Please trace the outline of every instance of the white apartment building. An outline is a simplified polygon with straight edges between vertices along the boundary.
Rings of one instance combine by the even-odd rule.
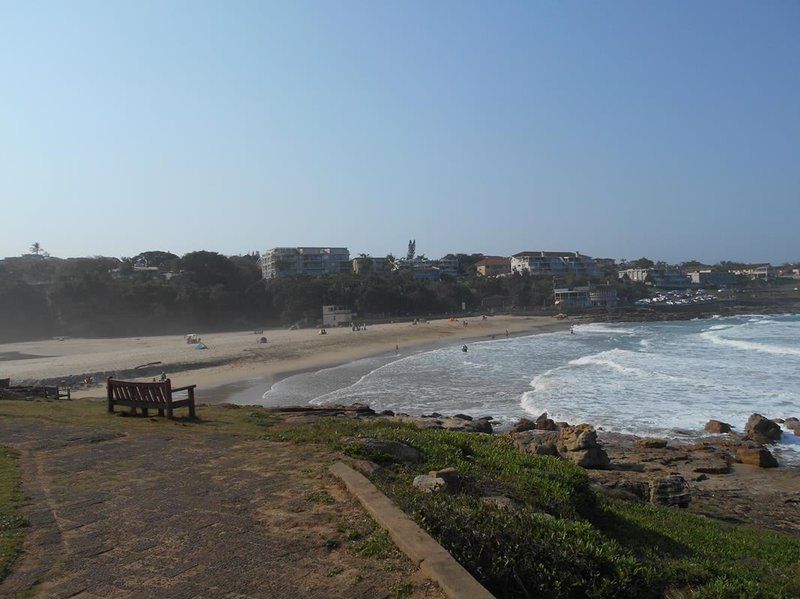
[[[522,274],[528,274],[532,276],[559,276],[572,275],[589,279],[598,278],[603,276],[593,258],[576,252],[528,251],[524,251],[511,256],[511,271]]]
[[[736,275],[743,275],[753,279],[758,279],[766,281],[772,280],[778,277],[778,269],[770,264],[765,264],[754,267],[732,271]]]
[[[346,272],[352,269],[348,248],[334,247],[277,247],[264,253],[261,260],[263,278],[270,279],[284,277],[302,276],[315,277]]]

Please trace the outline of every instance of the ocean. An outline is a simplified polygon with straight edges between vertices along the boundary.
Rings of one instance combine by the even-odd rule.
[[[741,432],[749,415],[756,411],[770,418],[800,417],[800,315],[763,316],[751,315],[688,321],[580,325],[569,331],[469,343],[467,354],[458,345],[398,356],[384,356],[283,379],[264,394],[265,403],[366,403],[377,410],[389,409],[397,412],[490,415],[503,424],[547,412],[554,420],[573,423],[588,422],[603,430],[651,436],[688,437],[701,435],[704,423],[713,418],[728,422]],[[784,462],[800,463],[800,438],[787,431],[777,451]]]

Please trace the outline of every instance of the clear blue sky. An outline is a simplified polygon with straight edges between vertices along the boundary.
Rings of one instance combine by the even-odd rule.
[[[183,253],[197,248],[235,254],[280,245],[347,245],[353,253],[402,253],[410,236],[429,258],[455,251],[507,254],[526,249],[580,250],[591,255],[618,258],[800,260],[800,9],[798,1],[418,2],[136,2],[3,2],[0,6],[0,256],[21,254],[35,240],[54,255],[131,255],[150,248]]]

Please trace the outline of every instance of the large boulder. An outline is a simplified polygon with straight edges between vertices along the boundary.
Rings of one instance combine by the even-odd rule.
[[[408,464],[414,464],[422,462],[424,458],[422,453],[414,447],[398,441],[384,440],[372,438],[359,438],[351,441],[365,454],[376,461],[388,460]]]
[[[653,479],[650,483],[650,502],[658,505],[675,506],[682,508],[688,507],[691,497],[688,484],[682,475],[673,474],[665,477]]]
[[[732,429],[731,425],[727,423],[717,420],[712,419],[707,422],[704,428],[705,431],[714,434],[719,434],[730,433]]]
[[[595,430],[591,425],[585,424],[581,424],[576,426],[564,428],[559,432],[558,439],[559,449],[563,449],[563,451],[574,451],[586,449],[597,446],[597,435]]]
[[[610,461],[607,454],[598,443],[596,431],[590,424],[581,424],[576,426],[562,428],[558,433],[556,444],[559,454],[584,468],[593,469],[603,469],[608,468]]]
[[[778,462],[769,450],[764,447],[753,448],[747,447],[741,447],[737,449],[736,458],[738,462],[763,468],[767,468],[778,467]]]
[[[600,446],[596,446],[586,449],[567,452],[564,455],[567,459],[580,466],[587,469],[607,469],[610,464],[610,459],[606,452]]]
[[[536,422],[526,418],[522,418],[513,426],[509,433],[517,433],[536,429]]]
[[[780,426],[774,422],[759,414],[755,413],[748,420],[745,427],[745,437],[761,444],[771,443],[780,440],[782,432]]]
[[[556,424],[553,420],[549,418],[547,412],[543,412],[535,421],[535,426],[536,430],[544,430],[553,431],[558,430],[558,426]]]
[[[444,488],[445,482],[443,479],[429,475],[418,475],[413,480],[412,485],[420,491],[426,493],[430,493],[437,492]]]
[[[558,434],[553,431],[529,430],[510,434],[514,445],[521,451],[537,455],[542,455],[559,456],[557,445]]]
[[[413,481],[413,486],[419,490],[426,493],[439,492],[454,494],[462,492],[467,485],[467,479],[453,468],[448,468],[429,472],[429,474],[416,476]]]

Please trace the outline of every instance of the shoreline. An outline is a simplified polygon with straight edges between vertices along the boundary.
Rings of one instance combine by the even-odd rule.
[[[52,384],[67,383],[73,388],[73,397],[99,399],[105,397],[104,379],[109,376],[137,380],[149,380],[165,372],[175,386],[198,385],[198,401],[202,403],[221,403],[234,392],[258,385],[262,394],[274,383],[293,375],[345,365],[356,361],[392,354],[398,346],[403,355],[443,346],[504,337],[506,332],[512,337],[563,330],[578,321],[547,316],[495,316],[431,321],[414,325],[404,322],[368,326],[367,331],[355,332],[345,327],[328,329],[328,335],[318,335],[315,329],[271,329],[258,334],[243,331],[208,335],[203,338],[211,350],[195,350],[178,336],[101,339],[74,339],[0,344],[0,353],[16,352],[26,355],[26,359],[0,362],[0,378],[10,376],[14,384],[32,382]],[[85,388],[82,379],[86,373],[94,377],[95,385]],[[269,344],[255,344],[259,336],[267,337]]]

